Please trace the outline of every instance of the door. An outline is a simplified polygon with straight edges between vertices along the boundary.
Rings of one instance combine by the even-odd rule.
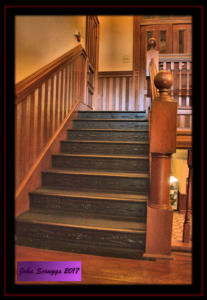
[[[139,110],[145,110],[147,105],[147,92],[146,67],[146,55],[148,44],[148,40],[152,37],[156,39],[156,49],[161,53],[191,53],[192,49],[192,25],[184,23],[180,24],[176,24],[172,22],[173,23],[159,24],[145,25],[141,25],[140,36],[140,69],[139,92]]]
[[[99,41],[99,22],[97,16],[87,16],[86,19],[86,52],[88,56],[87,77],[87,104],[94,109],[96,108],[96,101],[98,86],[98,63]]]

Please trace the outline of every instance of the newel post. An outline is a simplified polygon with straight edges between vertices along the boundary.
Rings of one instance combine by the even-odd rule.
[[[160,71],[155,77],[154,81],[155,85],[159,91],[159,95],[151,105],[151,117],[150,140],[151,166],[150,200],[149,200],[147,208],[147,219],[146,242],[146,255],[151,254],[170,255],[171,251],[171,242],[172,228],[173,212],[170,203],[170,183],[171,161],[171,154],[176,152],[176,142],[177,104],[173,99],[168,96],[168,90],[171,86],[173,82],[172,74],[168,71]]]

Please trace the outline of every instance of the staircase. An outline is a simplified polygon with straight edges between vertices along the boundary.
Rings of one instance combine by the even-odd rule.
[[[42,172],[42,186],[30,193],[30,209],[16,218],[16,244],[32,247],[115,257],[134,258],[141,258],[145,248],[146,220],[146,207],[149,191],[149,159],[148,122],[145,112],[116,112],[80,111],[78,115],[78,119],[73,121],[73,129],[68,130],[67,140],[61,142],[61,153],[52,156],[52,168]]]

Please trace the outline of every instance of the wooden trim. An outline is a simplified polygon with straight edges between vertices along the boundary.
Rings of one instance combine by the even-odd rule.
[[[101,71],[103,72],[98,72],[98,77],[129,77],[133,76],[133,71]]]
[[[159,62],[192,62],[192,57],[191,53],[168,53],[164,54],[159,54]]]
[[[179,213],[184,213],[186,212],[186,208],[187,194],[184,194],[180,193],[177,195],[179,195],[178,199],[178,203]]]
[[[71,62],[80,55],[83,54],[85,58],[87,56],[84,49],[81,45],[78,45],[78,46],[72,49],[66,53],[40,69],[29,76],[15,85],[15,94],[16,96],[15,105],[25,99],[22,98],[25,97],[30,93],[31,89],[35,89],[37,86],[54,72],[62,67],[67,63]]]
[[[142,20],[140,24],[141,26],[148,25],[168,24],[170,23],[177,24],[185,24],[187,23],[192,24],[192,17],[190,16],[185,16],[181,17],[177,16],[166,16],[166,20],[165,18],[160,18],[160,16],[156,17],[158,18],[154,18],[146,19],[142,18]]]
[[[176,148],[181,149],[192,149],[192,131],[190,130],[177,130],[176,143]]]
[[[72,128],[72,121],[77,118],[77,110],[92,110],[88,106],[77,100],[74,104],[72,108],[67,115],[61,125],[46,145],[34,164],[27,175],[22,182],[15,194],[15,214],[16,216],[25,211],[29,208],[29,195],[28,193],[37,188],[41,185],[41,173],[43,170],[51,167],[51,154],[59,153],[60,145],[60,141],[66,138],[67,130],[68,129]]]

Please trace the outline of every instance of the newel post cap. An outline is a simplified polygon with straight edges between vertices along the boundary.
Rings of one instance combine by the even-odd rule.
[[[173,99],[168,96],[168,89],[172,86],[173,82],[173,78],[172,73],[166,70],[163,70],[156,74],[156,75],[154,79],[154,83],[156,87],[159,91],[159,99],[156,100],[169,101],[174,101]]]
[[[150,49],[153,48],[157,47],[156,46],[156,39],[154,38],[150,38],[148,41],[148,45]]]

